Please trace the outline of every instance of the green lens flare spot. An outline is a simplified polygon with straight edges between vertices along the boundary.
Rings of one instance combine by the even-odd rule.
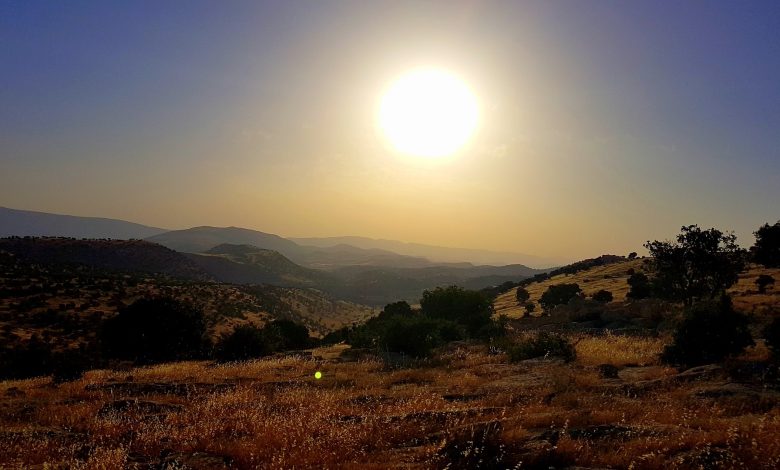
[[[314,375],[315,379],[319,379],[318,380],[322,378],[322,373],[320,371],[316,371]]]

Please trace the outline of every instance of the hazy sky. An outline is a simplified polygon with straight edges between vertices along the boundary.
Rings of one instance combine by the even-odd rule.
[[[427,2],[329,1],[288,2],[104,1],[0,2],[0,205],[14,208],[120,218],[156,226],[236,225],[289,236],[359,235],[452,246],[516,251],[543,256],[574,258],[638,250],[647,239],[674,237],[684,223],[736,231],[742,245],[751,245],[756,227],[780,218],[780,2],[468,1]],[[377,132],[375,118],[380,95],[398,75],[419,66],[445,67],[466,81],[477,96],[481,113],[477,133],[461,152],[445,159],[424,160],[396,154]]]

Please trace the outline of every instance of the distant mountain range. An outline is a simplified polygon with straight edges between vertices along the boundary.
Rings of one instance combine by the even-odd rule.
[[[519,253],[437,246],[391,240],[352,236],[342,236],[344,237],[304,238],[288,238],[301,245],[321,247],[330,247],[340,245],[346,245],[366,249],[377,249],[415,257],[422,257],[434,262],[454,263],[467,262],[479,265],[494,265],[521,264],[544,268],[563,265],[572,261],[561,258],[548,258]]]
[[[0,207],[0,237],[15,236],[55,236],[84,238],[142,239],[166,232],[167,229],[157,228],[120,220],[94,217],[83,217],[13,209]]]
[[[528,277],[544,271],[517,264],[498,266],[473,264],[469,262],[431,261],[425,257],[398,253],[381,247],[406,247],[408,253],[418,253],[425,249],[453,259],[459,249],[350,237],[323,239],[296,239],[298,242],[272,234],[236,227],[199,227],[170,231],[117,220],[59,215],[0,208],[0,235],[5,236],[55,236],[76,238],[125,239],[145,237],[145,241],[103,243],[91,244],[89,240],[51,240],[46,243],[8,239],[0,243],[0,249],[23,254],[27,249],[36,260],[50,259],[113,269],[147,272],[157,272],[185,279],[208,279],[237,284],[270,284],[284,287],[315,288],[339,298],[372,305],[379,305],[398,300],[417,301],[424,290],[443,285],[457,284],[469,288],[477,289]],[[499,253],[466,250],[495,256]],[[304,245],[305,240],[322,246]]]

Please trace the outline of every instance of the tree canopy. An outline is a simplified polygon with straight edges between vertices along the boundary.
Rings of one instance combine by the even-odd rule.
[[[767,267],[780,267],[780,221],[772,225],[766,224],[759,228],[754,234],[756,238],[756,242],[751,249],[754,261]]]
[[[482,327],[490,324],[493,311],[492,303],[489,298],[476,291],[467,290],[457,286],[448,286],[425,291],[420,301],[421,309],[423,314],[432,318],[438,318],[453,321],[464,326],[470,334],[476,335]]]
[[[680,301],[689,306],[696,300],[717,298],[736,282],[744,266],[744,252],[736,243],[736,235],[726,234],[714,228],[703,230],[696,225],[682,226],[676,242],[664,241],[649,241],[644,245],[649,251],[653,259],[653,289],[659,297],[675,301]]]
[[[540,303],[545,310],[549,309],[557,305],[565,304],[578,295],[582,291],[579,285],[575,283],[571,283],[569,284],[559,284],[550,286],[542,295],[540,299]]]
[[[206,327],[202,312],[191,305],[171,298],[154,298],[152,299],[140,299],[119,311],[118,315],[106,321],[101,334],[101,341],[107,356],[147,363],[197,358],[205,354],[209,345],[205,337]]]

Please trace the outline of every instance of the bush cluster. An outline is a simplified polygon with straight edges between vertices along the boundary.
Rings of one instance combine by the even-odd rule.
[[[724,295],[720,300],[699,302],[686,309],[684,317],[674,334],[672,343],[665,348],[661,358],[663,362],[677,366],[688,367],[718,362],[726,358],[743,352],[746,347],[755,345],[748,329],[748,319],[745,315],[734,311],[730,298]]]
[[[220,361],[233,361],[244,360],[266,356],[278,351],[302,349],[312,346],[313,342],[306,327],[288,320],[275,320],[261,328],[253,325],[242,325],[237,327],[231,332],[222,336],[215,346],[213,356]]]
[[[407,302],[397,302],[386,306],[380,314],[361,325],[346,327],[328,334],[322,341],[330,344],[343,341],[359,348],[371,348],[381,351],[401,353],[418,358],[429,356],[435,348],[451,341],[469,338],[496,338],[504,335],[506,319],[492,320],[493,307],[489,297],[481,292],[468,290],[455,286],[449,286],[424,292],[420,302],[421,308],[415,311]]]
[[[573,361],[576,357],[576,351],[574,346],[565,336],[558,334],[546,332],[539,332],[509,344],[506,348],[510,361],[514,362],[524,360],[542,357],[557,357],[561,358],[566,362]]]

